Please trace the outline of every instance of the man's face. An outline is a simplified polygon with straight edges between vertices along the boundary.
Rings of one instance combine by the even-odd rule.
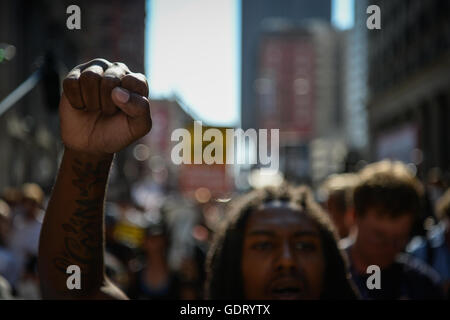
[[[356,242],[360,255],[364,255],[364,261],[370,265],[377,265],[381,268],[387,267],[394,262],[396,256],[406,245],[409,239],[409,236],[413,221],[412,214],[404,214],[394,219],[379,209],[369,209],[365,215],[357,218],[358,234]]]
[[[286,206],[267,208],[256,211],[250,214],[245,230],[241,265],[246,299],[319,299],[322,289],[325,264],[319,230],[312,220],[305,215]]]

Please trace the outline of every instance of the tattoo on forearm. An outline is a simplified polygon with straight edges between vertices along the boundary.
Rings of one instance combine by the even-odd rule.
[[[110,161],[101,161],[95,165],[89,161],[85,163],[77,159],[72,167],[77,179],[72,180],[72,185],[79,189],[79,197],[76,201],[76,209],[71,215],[68,221],[61,225],[64,233],[64,249],[62,253],[54,259],[54,266],[65,274],[68,266],[74,264],[78,265],[83,269],[84,275],[88,275],[101,262],[103,246],[102,240],[103,224],[102,210],[104,193],[94,188],[98,183],[105,183],[108,177]]]

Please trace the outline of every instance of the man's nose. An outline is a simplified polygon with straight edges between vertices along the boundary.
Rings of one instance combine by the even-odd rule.
[[[295,256],[293,250],[288,242],[286,242],[280,247],[280,251],[278,255],[277,264],[276,262],[277,269],[295,269],[297,268],[297,264],[295,258]]]

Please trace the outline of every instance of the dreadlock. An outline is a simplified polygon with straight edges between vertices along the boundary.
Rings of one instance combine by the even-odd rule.
[[[314,200],[311,191],[306,186],[294,187],[286,184],[278,188],[269,187],[252,191],[234,201],[229,208],[227,219],[215,236],[207,257],[206,266],[207,275],[206,288],[206,295],[208,299],[245,299],[241,267],[244,233],[247,221],[251,213],[255,211],[262,205],[275,201],[287,202],[300,207],[300,212],[305,214],[317,224],[324,251],[325,261],[325,276],[321,299],[356,299],[358,295],[350,279],[346,257],[338,247],[337,242],[338,238],[333,223]]]

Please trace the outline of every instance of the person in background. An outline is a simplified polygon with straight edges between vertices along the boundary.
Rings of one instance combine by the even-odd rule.
[[[410,255],[402,253],[408,243],[412,226],[421,209],[421,200],[423,193],[423,187],[406,166],[400,162],[385,160],[365,167],[360,173],[360,181],[356,187],[354,193],[357,233],[355,240],[345,248],[350,258],[352,275],[364,299],[443,299],[443,292],[439,284],[439,276],[432,268]],[[368,267],[373,265],[378,266],[380,271],[381,288],[369,289],[367,281],[371,273],[367,273]]]
[[[22,203],[22,211],[15,216],[13,220],[11,235],[9,244],[12,251],[17,262],[16,272],[12,281],[12,285],[14,288],[25,269],[27,262],[27,257],[37,256],[40,232],[44,213],[42,206],[44,198],[44,194],[41,188],[36,183],[25,183],[22,187],[22,192],[23,196]]]
[[[338,247],[335,228],[328,216],[313,199],[310,191],[306,187],[298,188],[285,186],[277,189],[269,188],[252,191],[232,203],[227,221],[215,237],[208,254],[206,267],[207,273],[206,293],[208,299],[247,299],[266,300],[331,299],[357,299],[359,295],[351,281],[344,254]]]
[[[124,266],[128,266],[131,260],[135,257],[135,253],[133,249],[118,240],[115,234],[116,228],[122,218],[123,221],[125,214],[121,212],[121,207],[116,203],[107,202],[105,206],[105,246],[106,252],[118,259]]]
[[[16,263],[14,256],[10,249],[8,247],[8,240],[10,233],[11,221],[11,211],[8,205],[4,200],[0,200],[0,276],[5,277],[4,281],[8,281],[10,283],[14,280]]]
[[[433,207],[436,207],[438,201],[442,197],[446,190],[446,185],[444,175],[439,167],[434,167],[428,171],[427,175],[426,186],[426,191],[428,194]]]
[[[446,186],[445,178],[440,168],[436,167],[430,169],[426,175],[426,179],[424,185],[424,195],[423,199],[424,205],[423,211],[417,220],[414,226],[413,225],[412,236],[416,239],[424,238],[427,242],[427,234],[429,234],[431,229],[437,224],[439,219],[436,215],[436,210],[437,202],[444,193],[447,187]]]
[[[37,268],[37,256],[28,255],[26,259],[26,262],[24,270],[16,286],[17,296],[19,299],[30,300],[40,300],[41,298],[39,278]]]
[[[11,187],[7,187],[3,190],[2,195],[2,199],[9,205],[11,213],[11,220],[17,215],[22,212],[22,205],[21,207],[23,197],[22,192],[19,188]]]
[[[129,298],[141,300],[145,299],[162,300],[175,300],[180,299],[181,285],[180,279],[176,272],[169,269],[168,256],[170,245],[170,236],[167,225],[162,221],[158,223],[152,223],[147,227],[145,240],[143,246],[144,255],[142,268],[136,273],[134,278],[127,293]]]
[[[426,238],[421,237],[414,239],[408,247],[408,251],[413,255],[432,266],[439,274],[446,293],[448,298],[450,298],[450,189],[448,189],[444,195],[438,200],[436,208],[436,215],[439,221],[439,223],[432,228]]]
[[[353,191],[359,180],[358,174],[338,174],[330,176],[322,185],[319,190],[322,200],[322,205],[329,215],[337,228],[340,239],[344,239],[350,236],[354,233],[354,218]]]
[[[205,268],[206,257],[212,238],[213,232],[207,225],[204,219],[201,219],[193,228],[192,232],[192,236],[194,240],[193,255],[191,259],[191,266],[190,270],[194,270],[191,273],[190,280],[194,289],[195,295],[193,295],[197,298],[202,298],[205,296],[204,289],[206,277]]]

